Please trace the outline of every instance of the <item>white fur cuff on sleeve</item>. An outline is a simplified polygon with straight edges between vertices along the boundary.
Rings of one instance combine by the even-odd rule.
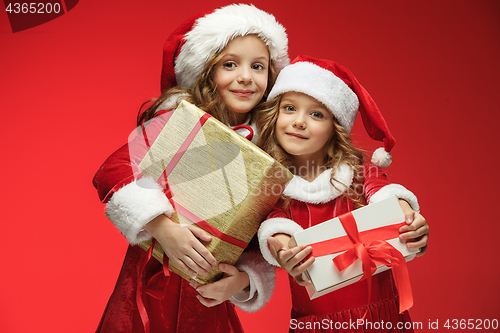
[[[263,256],[270,264],[278,267],[280,266],[272,254],[269,248],[268,244],[267,239],[272,236],[279,233],[287,234],[291,236],[296,232],[304,230],[302,227],[292,220],[284,218],[272,218],[263,222],[260,227],[258,233],[258,237],[260,249]]]
[[[275,287],[275,268],[267,263],[262,256],[260,252],[256,251],[244,251],[235,266],[238,270],[246,272],[248,274],[250,281],[250,293],[243,291],[235,295],[231,298],[231,302],[244,311],[249,312],[253,312],[261,309],[269,300]]]
[[[390,184],[381,188],[381,189],[371,196],[369,204],[375,203],[394,195],[400,199],[407,201],[411,207],[414,211],[419,212],[420,210],[417,197],[410,191],[403,186],[398,184]]]
[[[132,244],[136,244],[149,239],[152,237],[142,227],[156,217],[162,214],[170,216],[174,210],[161,188],[153,179],[145,177],[126,185],[113,194],[110,200],[106,206],[106,215],[127,239]]]

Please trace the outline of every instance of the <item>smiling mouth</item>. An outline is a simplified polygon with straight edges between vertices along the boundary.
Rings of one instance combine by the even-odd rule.
[[[231,93],[238,97],[247,97],[245,98],[251,97],[254,93],[253,91],[247,90],[231,90]]]
[[[286,133],[288,136],[301,139],[307,139],[306,137],[300,134],[296,133]]]

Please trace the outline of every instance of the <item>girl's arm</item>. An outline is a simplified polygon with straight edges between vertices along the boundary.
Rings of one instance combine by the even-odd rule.
[[[127,239],[132,244],[138,244],[152,237],[144,228],[146,224],[162,214],[171,215],[174,210],[168,199],[164,193],[164,189],[153,178],[145,177],[139,172],[139,165],[149,149],[149,143],[146,139],[153,141],[166,123],[160,115],[147,125],[147,136],[142,136],[136,129],[131,135],[128,142],[108,157],[94,175],[93,184],[97,191],[102,202],[106,204],[106,215],[109,219]]]
[[[128,143],[116,151],[104,162],[95,175],[93,181],[101,199],[106,205],[106,215],[128,240],[132,244],[137,244],[154,237],[156,238],[169,258],[187,272],[193,274],[197,273],[204,274],[215,261],[214,258],[198,239],[206,240],[212,238],[203,231],[193,226],[181,226],[173,222],[168,218],[174,211],[161,186],[151,178],[145,177],[140,174],[138,166],[149,150],[150,144],[154,141],[165,125],[166,121],[163,117],[163,112],[159,112],[157,116],[146,125],[146,135],[140,134],[143,132],[134,131]]]
[[[369,203],[375,203],[393,195],[397,196],[404,211],[406,220],[408,225],[404,226],[400,229],[400,240],[406,240],[407,248],[420,248],[421,250],[416,256],[422,256],[427,250],[427,246],[429,227],[424,217],[419,212],[420,209],[417,198],[413,193],[401,185],[388,183],[387,176],[382,170],[374,166],[367,166],[365,170],[364,192]]]
[[[391,196],[395,196],[399,199],[405,200],[411,207],[414,211],[419,212],[420,209],[417,197],[410,191],[403,186],[398,184],[390,183],[387,178],[387,174],[383,170],[371,165],[364,168],[364,182],[363,189],[366,199],[369,204],[375,203],[383,200]]]

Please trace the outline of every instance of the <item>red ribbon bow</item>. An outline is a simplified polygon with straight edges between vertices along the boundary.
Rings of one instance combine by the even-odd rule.
[[[362,279],[366,279],[368,283],[368,301],[371,297],[372,277],[377,268],[377,264],[391,267],[395,282],[400,298],[400,314],[410,308],[413,304],[413,299],[405,257],[401,253],[385,240],[398,237],[399,233],[399,228],[406,223],[401,223],[366,231],[359,233],[354,216],[349,212],[338,217],[347,234],[347,237],[340,237],[337,239],[329,240],[312,244],[314,255],[319,256],[335,253],[347,250],[347,251],[335,257],[333,261],[338,270],[341,271],[353,264],[358,258],[362,261],[363,273]],[[361,241],[360,233],[364,241],[366,242]]]

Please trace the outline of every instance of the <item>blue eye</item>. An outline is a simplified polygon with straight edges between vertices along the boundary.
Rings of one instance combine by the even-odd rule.
[[[313,111],[312,113],[311,111],[311,116],[315,118],[322,118],[324,117],[322,113],[318,111]]]
[[[286,105],[282,107],[284,110],[289,111],[295,111],[295,109],[293,105]]]

